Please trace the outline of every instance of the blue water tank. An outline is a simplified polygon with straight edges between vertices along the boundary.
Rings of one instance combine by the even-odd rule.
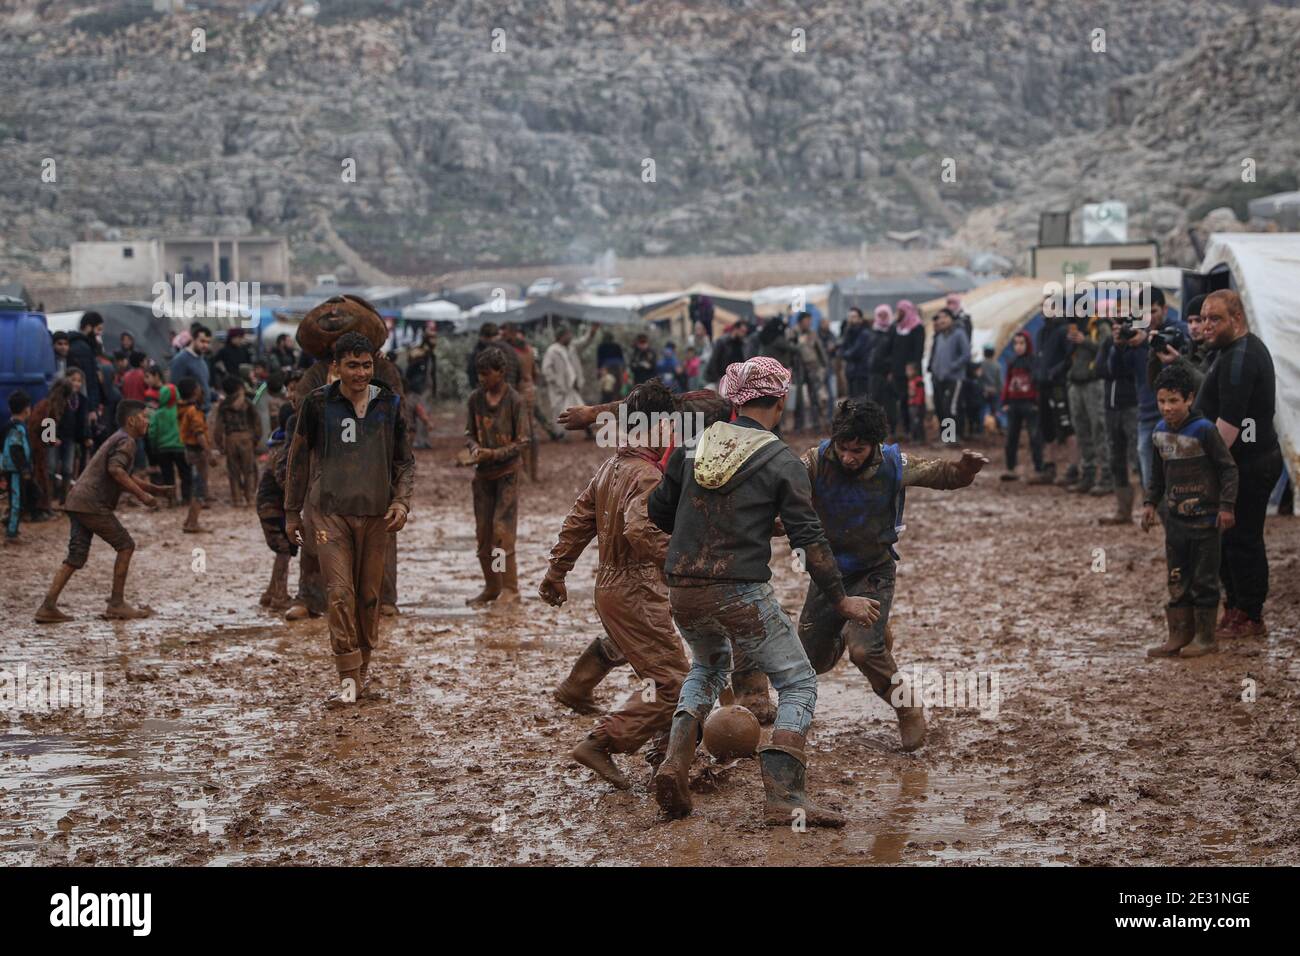
[[[0,311],[0,409],[7,419],[7,399],[13,391],[20,389],[26,392],[34,403],[45,397],[55,374],[55,359],[51,336],[43,313],[12,311]]]

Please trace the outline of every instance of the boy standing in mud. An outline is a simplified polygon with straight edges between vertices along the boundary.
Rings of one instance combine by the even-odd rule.
[[[348,331],[334,343],[334,361],[339,380],[311,392],[302,402],[290,447],[286,471],[285,530],[290,542],[302,546],[302,509],[310,497],[313,508],[312,533],[326,588],[330,636],[340,687],[330,705],[352,704],[365,695],[372,650],[377,646],[381,593],[388,533],[401,530],[408,517],[415,467],[400,409],[400,398],[387,386],[373,382],[375,347],[367,336]]]
[[[1214,422],[1192,410],[1196,387],[1191,368],[1185,365],[1170,365],[1161,371],[1153,383],[1161,419],[1153,431],[1152,469],[1140,526],[1145,533],[1155,523],[1157,506],[1163,502],[1167,510],[1165,525],[1169,599],[1166,609],[1168,637],[1162,645],[1147,649],[1147,657],[1197,657],[1216,652],[1216,617],[1219,600],[1220,534],[1234,527],[1239,477],[1237,465]]]
[[[595,589],[595,606],[606,632],[640,679],[654,685],[634,692],[618,711],[600,719],[592,732],[572,751],[572,757],[623,790],[631,785],[612,760],[611,753],[633,753],[650,738],[669,728],[688,665],[673,623],[663,569],[670,538],[650,522],[645,501],[660,481],[659,459],[672,438],[673,396],[662,383],[651,381],[638,386],[627,396],[626,409],[633,427],[620,441],[617,453],[602,464],[565,519],[549,558],[550,567],[538,591],[546,602],[559,608],[567,599],[565,577],[593,537],[598,539],[599,559]]]
[[[512,605],[519,600],[515,548],[517,521],[517,477],[530,436],[524,400],[506,381],[506,361],[499,348],[485,348],[478,354],[475,364],[479,385],[468,398],[466,427],[467,451],[464,461],[476,467],[472,488],[476,528],[477,554],[485,581],[484,590],[465,602],[472,606],[481,606],[494,601]]]
[[[873,401],[847,399],[839,404],[834,417],[831,438],[810,449],[802,458],[812,489],[812,500],[832,550],[847,594],[870,598],[879,605],[879,618],[868,626],[840,615],[830,595],[815,582],[810,584],[799,623],[799,639],[818,675],[833,669],[847,647],[851,660],[867,678],[873,691],[896,710],[903,751],[917,750],[924,741],[925,723],[916,688],[909,690],[895,663],[886,633],[894,590],[897,555],[893,547],[902,528],[905,488],[913,486],[947,490],[969,486],[988,460],[984,455],[966,449],[958,461],[918,458],[904,454],[897,445],[884,444],[889,427],[885,411]]]
[[[247,506],[253,504],[256,494],[257,478],[256,445],[261,436],[261,423],[256,410],[247,399],[243,382],[231,375],[223,383],[224,397],[216,409],[213,443],[225,456],[232,506]]]
[[[776,599],[770,583],[771,535],[779,516],[792,545],[805,555],[805,567],[843,617],[871,626],[879,616],[874,600],[847,596],[835,560],[813,507],[807,472],[791,450],[771,432],[781,421],[791,373],[774,358],[759,357],[728,367],[719,391],[738,408],[736,421],[716,423],[703,433],[690,458],[681,447],[670,457],[663,479],[648,500],[648,513],[654,524],[672,535],[665,566],[673,615],[694,657],[673,718],[667,756],[654,779],[655,799],[670,817],[686,816],[692,808],[687,779],[701,727],[726,684],[732,663],[732,639],[767,674],[778,693],[777,714],[770,743],[759,754],[766,799],[763,821],[772,826],[799,824],[843,827],[845,818],[810,801],[805,790],[805,739],[815,711],[817,681],[794,627]]]
[[[133,478],[130,473],[135,461],[136,444],[148,431],[148,411],[143,402],[123,399],[116,407],[116,419],[119,429],[109,437],[91,459],[67,497],[65,508],[71,526],[67,554],[35,616],[37,623],[57,623],[73,620],[56,607],[59,597],[73,574],[85,566],[93,537],[98,535],[116,551],[111,595],[104,616],[109,619],[124,620],[150,617],[153,612],[147,607],[134,608],[124,601],[124,590],[135,542],[114,514],[122,491],[126,490],[144,505],[152,507],[155,503],[154,495],[170,495],[174,489]]]

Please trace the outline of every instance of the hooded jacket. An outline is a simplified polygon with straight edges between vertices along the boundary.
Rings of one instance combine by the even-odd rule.
[[[719,422],[706,429],[690,458],[682,447],[672,453],[662,480],[646,502],[649,517],[660,529],[671,534],[665,567],[670,586],[701,586],[731,582],[768,582],[771,577],[771,538],[776,518],[780,517],[793,549],[801,549],[805,569],[833,604],[845,594],[839,569],[811,500],[811,487],[805,466],[783,442],[753,419],[741,415],[733,423]]]
[[[151,415],[147,437],[148,445],[156,452],[181,452],[185,449],[180,437],[177,413],[178,393],[175,385],[165,383],[159,391],[159,406]]]
[[[1013,357],[1008,364],[1000,398],[1002,404],[1020,400],[1036,401],[1038,397],[1035,372],[1036,364],[1034,359],[1033,340],[1027,335],[1022,338],[1026,344],[1026,354]]]

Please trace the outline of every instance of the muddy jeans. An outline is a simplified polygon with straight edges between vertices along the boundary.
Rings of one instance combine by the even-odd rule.
[[[1167,575],[1169,598],[1168,607],[1217,608],[1219,600],[1220,544],[1220,533],[1217,527],[1195,527],[1171,514],[1165,521]]]
[[[312,534],[324,581],[327,600],[330,638],[337,668],[342,673],[359,668],[362,661],[361,651],[376,648],[379,639],[380,595],[384,570],[384,552],[389,534],[383,516],[352,516],[317,513],[312,518]]]
[[[227,434],[225,441],[226,469],[233,504],[242,498],[249,503],[255,500],[257,481],[257,469],[253,435],[249,431]]]
[[[865,597],[880,601],[880,613],[877,622],[869,628],[855,622],[848,622],[838,613],[816,584],[810,584],[799,623],[799,638],[812,666],[819,675],[835,667],[847,646],[851,660],[867,678],[874,692],[888,703],[891,695],[891,681],[898,668],[886,643],[885,634],[895,588],[895,567],[891,561],[887,566],[844,577],[843,583],[847,595]]]
[[[636,688],[618,710],[601,719],[597,725],[597,735],[608,738],[612,752],[632,753],[653,736],[669,728],[689,666],[674,626],[669,602],[659,570],[653,565],[622,570],[610,584],[599,584],[595,591],[596,610],[610,638],[641,680],[654,684]]]
[[[1100,379],[1091,381],[1082,383],[1071,382],[1068,386],[1068,398],[1071,418],[1077,438],[1083,475],[1093,477],[1102,485],[1110,478],[1109,445],[1107,438],[1105,412],[1105,385]]]
[[[723,582],[701,587],[669,587],[673,616],[694,657],[676,709],[704,721],[728,681],[732,668],[732,639],[768,676],[779,697],[774,729],[806,734],[814,715],[817,695],[817,678],[801,645],[794,626],[775,597],[768,582]]]
[[[1137,406],[1125,408],[1106,408],[1106,415],[1109,450],[1109,460],[1113,482],[1117,488],[1127,487],[1129,483],[1129,463],[1137,464],[1138,419]],[[1137,470],[1141,478],[1140,465]]]
[[[477,556],[483,559],[493,558],[495,549],[500,548],[506,558],[514,553],[517,527],[517,471],[494,479],[474,478],[472,482],[472,494],[476,526]]]

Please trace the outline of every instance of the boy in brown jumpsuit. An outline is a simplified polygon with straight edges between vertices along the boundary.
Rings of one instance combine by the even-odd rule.
[[[634,692],[618,711],[599,720],[595,728],[572,752],[573,758],[624,790],[631,785],[611,759],[611,753],[632,753],[653,736],[669,729],[688,665],[673,623],[663,567],[670,538],[649,521],[645,501],[662,477],[658,461],[672,439],[673,395],[659,382],[647,382],[633,390],[626,400],[627,413],[647,421],[644,436],[622,436],[617,453],[602,464],[567,516],[550,555],[550,568],[538,591],[549,604],[559,607],[567,600],[565,577],[593,537],[598,539],[599,557],[594,602],[605,630],[639,678],[655,685]],[[658,428],[649,428],[655,414],[664,415]]]
[[[256,444],[261,438],[260,420],[255,408],[247,399],[243,383],[237,377],[227,377],[223,384],[224,397],[216,410],[213,441],[217,449],[226,456],[226,469],[231,492],[232,506],[246,506],[253,504],[256,494],[257,481]]]
[[[291,543],[302,545],[302,510],[310,493],[313,506],[312,533],[326,587],[330,636],[340,681],[340,692],[331,699],[330,705],[351,704],[365,694],[371,654],[377,642],[385,553],[389,533],[399,531],[406,522],[413,485],[414,463],[400,409],[400,398],[385,386],[373,382],[375,345],[363,334],[348,332],[334,343],[334,362],[340,380],[311,392],[302,402],[288,456],[285,503],[285,531]]]
[[[142,402],[124,399],[117,405],[116,418],[120,429],[107,439],[87,465],[66,499],[65,510],[70,521],[70,534],[68,552],[35,616],[37,623],[56,623],[73,620],[57,608],[58,598],[73,574],[85,565],[93,537],[98,535],[117,552],[114,568],[112,591],[104,616],[110,619],[132,619],[149,617],[153,612],[148,607],[134,608],[124,601],[124,587],[134,549],[134,541],[114,513],[122,490],[126,490],[148,507],[156,504],[154,495],[170,495],[173,489],[133,478],[130,473],[135,460],[136,444],[148,431],[148,410]]]
[[[468,453],[467,462],[477,467],[472,487],[476,526],[477,553],[485,580],[484,590],[465,603],[480,606],[499,599],[504,603],[515,603],[519,600],[515,548],[517,517],[517,476],[521,463],[521,452],[527,447],[529,431],[523,398],[506,383],[506,360],[499,348],[485,348],[477,355],[476,364],[479,385],[469,397],[466,430]]]

